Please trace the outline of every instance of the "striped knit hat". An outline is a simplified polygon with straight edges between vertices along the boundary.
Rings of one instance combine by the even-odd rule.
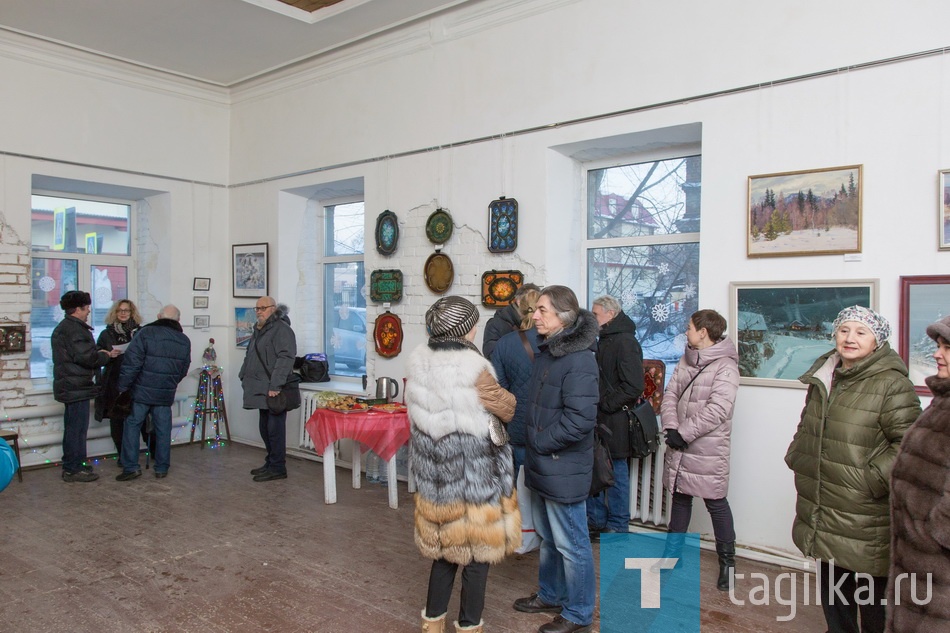
[[[862,323],[870,329],[875,337],[878,348],[890,338],[891,330],[890,325],[886,318],[874,311],[862,306],[855,305],[844,309],[840,312],[833,323],[832,332],[832,336],[835,336],[839,327],[845,322],[851,321]]]
[[[428,332],[431,339],[461,339],[478,323],[479,315],[476,306],[466,299],[458,296],[449,296],[438,299],[426,312],[425,319]]]

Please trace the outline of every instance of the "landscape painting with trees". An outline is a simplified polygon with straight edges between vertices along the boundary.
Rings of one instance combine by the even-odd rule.
[[[861,251],[861,165],[753,176],[749,177],[748,242],[748,257],[758,257],[855,253]]]

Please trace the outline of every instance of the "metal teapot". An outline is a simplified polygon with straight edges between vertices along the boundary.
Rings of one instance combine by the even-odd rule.
[[[376,385],[376,399],[385,399],[387,403],[392,403],[399,393],[399,389],[398,382],[393,378],[385,377],[377,378]]]

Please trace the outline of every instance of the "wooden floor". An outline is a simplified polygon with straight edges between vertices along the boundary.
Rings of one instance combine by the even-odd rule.
[[[419,614],[424,602],[429,563],[418,554],[412,539],[412,499],[401,482],[398,511],[388,508],[386,487],[365,482],[359,491],[349,487],[349,470],[338,474],[338,504],[328,506],[323,503],[322,464],[307,460],[289,459],[289,479],[255,484],[247,472],[263,463],[262,450],[237,444],[219,448],[175,447],[169,477],[157,481],[149,470],[138,480],[122,483],[113,480],[119,470],[112,459],[96,465],[101,480],[87,484],[61,482],[59,467],[27,471],[21,484],[14,480],[0,496],[0,631],[39,633],[67,631],[126,632],[410,632],[419,630]],[[703,632],[821,632],[825,628],[819,607],[798,605],[794,621],[778,622],[790,607],[737,605],[715,588],[715,558],[703,553],[702,626]],[[510,558],[490,571],[485,618],[487,632],[531,632],[550,619],[548,615],[515,613],[510,603],[536,589],[537,553]],[[762,572],[772,578],[783,570],[740,559],[739,572]],[[457,593],[448,613],[457,613]]]

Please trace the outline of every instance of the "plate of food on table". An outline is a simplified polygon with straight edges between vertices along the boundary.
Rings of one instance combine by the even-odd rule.
[[[370,406],[364,402],[353,396],[339,395],[338,396],[324,399],[323,406],[329,410],[343,413],[364,412],[369,410]]]
[[[408,409],[404,404],[400,403],[386,403],[384,404],[375,404],[370,407],[372,411],[378,411],[388,413],[393,413],[404,412]]]

